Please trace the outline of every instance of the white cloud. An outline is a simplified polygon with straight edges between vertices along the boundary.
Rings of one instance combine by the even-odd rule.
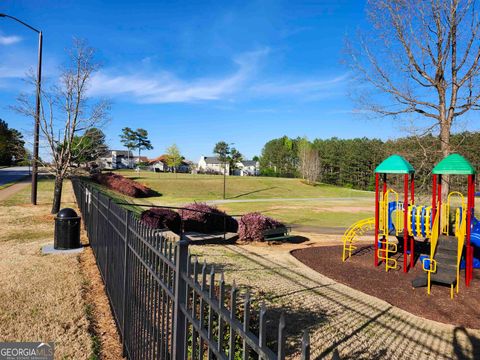
[[[145,58],[136,68],[123,69],[121,74],[118,69],[105,69],[94,75],[89,92],[90,96],[103,96],[118,97],[125,100],[141,103],[159,104],[166,103],[189,103],[221,100],[226,101],[235,101],[239,98],[248,99],[264,97],[273,98],[289,97],[306,101],[318,101],[328,98],[345,95],[345,86],[350,76],[348,73],[328,78],[303,78],[282,76],[279,80],[261,81],[259,71],[262,60],[270,53],[269,47],[264,49],[241,54],[231,61],[236,65],[236,70],[222,77],[208,77],[188,79],[179,78],[175,73],[163,70],[151,71],[153,65],[149,58]],[[259,108],[252,111],[263,112],[269,112],[272,110]]]
[[[126,75],[111,75],[111,70],[98,73],[93,77],[90,91],[90,95],[102,95],[133,96],[136,101],[143,103],[171,103],[219,100],[238,91],[255,73],[262,58],[268,54],[269,48],[256,51],[245,53],[237,57],[233,61],[237,66],[237,70],[231,74],[220,78],[202,78],[190,80],[184,80],[180,79],[172,73],[164,71],[153,74],[148,74],[144,72],[132,72]]]
[[[269,82],[261,83],[251,87],[252,91],[261,95],[266,95],[270,96],[275,95],[303,95],[308,94],[312,100],[318,99],[328,95],[330,93],[334,93],[332,89],[337,89],[346,83],[349,77],[348,73],[325,80],[303,80],[293,79],[289,81]]]
[[[17,36],[6,36],[0,35],[0,45],[11,45],[19,42],[23,39],[21,37]]]

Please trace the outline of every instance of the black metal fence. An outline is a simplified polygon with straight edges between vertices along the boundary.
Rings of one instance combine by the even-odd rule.
[[[282,315],[279,320],[275,336],[267,337],[266,307],[262,304],[258,311],[252,309],[252,302],[249,292],[241,294],[235,284],[227,286],[221,273],[219,280],[213,268],[209,271],[205,261],[202,265],[189,254],[188,241],[181,240],[174,243],[166,239],[160,231],[146,227],[129,211],[117,204],[109,197],[80,179],[72,179],[73,187],[93,252],[107,291],[114,317],[122,339],[124,354],[128,359],[259,359],[285,359],[285,321]],[[301,353],[302,359],[310,359],[310,345],[308,333],[304,332]]]

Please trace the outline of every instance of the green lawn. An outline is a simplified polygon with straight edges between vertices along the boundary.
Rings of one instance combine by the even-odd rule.
[[[230,214],[239,215],[255,211],[260,212],[289,224],[331,227],[346,227],[356,221],[373,215],[373,193],[321,184],[315,186],[307,185],[299,179],[293,179],[262,177],[245,177],[229,176],[227,180],[227,200],[254,200],[270,199],[270,201],[244,202],[231,202],[219,204],[219,208],[226,211]],[[220,200],[223,196],[223,176],[157,173],[143,171],[139,174],[133,171],[118,171],[123,175],[148,186],[159,192],[162,196],[145,199],[133,199],[116,194],[117,199],[131,203],[150,203],[158,205],[181,205],[195,201],[199,202],[203,201]],[[308,199],[310,198],[318,200],[281,200],[284,199]],[[141,208],[131,206],[131,209],[138,212]]]
[[[333,201],[299,201],[277,202],[234,203],[221,204],[217,206],[228,213],[233,215],[242,214],[253,211],[257,211],[288,224],[316,226],[321,227],[347,227],[358,220],[373,216],[374,209],[373,202],[369,199],[363,200]]]
[[[226,177],[226,199],[233,199],[298,198],[308,198],[331,197],[337,198],[352,197],[370,197],[372,193],[327,185],[319,183],[315,186],[305,184],[299,179],[295,179],[264,177],[251,177],[230,176]],[[133,179],[148,186],[162,194],[159,198],[149,198],[153,201],[165,203],[183,203],[191,201],[201,201],[223,199],[223,177],[216,175],[203,175],[158,173],[143,171],[138,174],[134,171],[117,171],[122,175]]]
[[[38,180],[38,184],[37,201],[39,205],[51,203],[51,199],[53,195],[54,185],[53,178],[49,176],[40,176]],[[26,187],[13,195],[7,199],[0,203],[1,205],[10,206],[14,206],[20,204],[29,204],[31,195],[31,187]]]

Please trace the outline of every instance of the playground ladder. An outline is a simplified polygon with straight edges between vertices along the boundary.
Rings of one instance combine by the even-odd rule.
[[[397,244],[389,241],[388,234],[384,239],[380,240],[379,239],[379,244],[383,246],[378,248],[377,252],[378,258],[385,261],[385,270],[388,272],[389,269],[397,269],[398,265],[397,260],[390,257],[390,254],[394,254],[397,253]]]
[[[360,236],[364,235],[368,231],[373,230],[375,225],[375,218],[371,218],[363,219],[355,223],[348,228],[345,232],[343,236],[343,246],[342,261],[345,262],[351,255],[353,250],[357,248],[354,244],[356,239]]]

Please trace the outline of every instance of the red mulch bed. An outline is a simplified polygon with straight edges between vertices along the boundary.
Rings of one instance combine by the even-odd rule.
[[[469,328],[480,329],[480,270],[474,270],[474,278],[469,287],[465,287],[464,274],[462,270],[459,293],[451,300],[449,287],[435,284],[432,286],[431,295],[427,296],[427,287],[414,289],[411,285],[412,280],[423,273],[421,263],[418,261],[414,269],[405,274],[402,269],[396,271],[391,269],[387,274],[384,265],[374,267],[374,253],[373,246],[360,247],[355,255],[342,264],[342,246],[329,246],[327,247],[313,247],[293,251],[292,255],[300,261],[316,271],[344,284],[368,294],[384,300],[393,305],[421,317],[441,322]],[[398,265],[403,266],[403,257],[398,260]]]

